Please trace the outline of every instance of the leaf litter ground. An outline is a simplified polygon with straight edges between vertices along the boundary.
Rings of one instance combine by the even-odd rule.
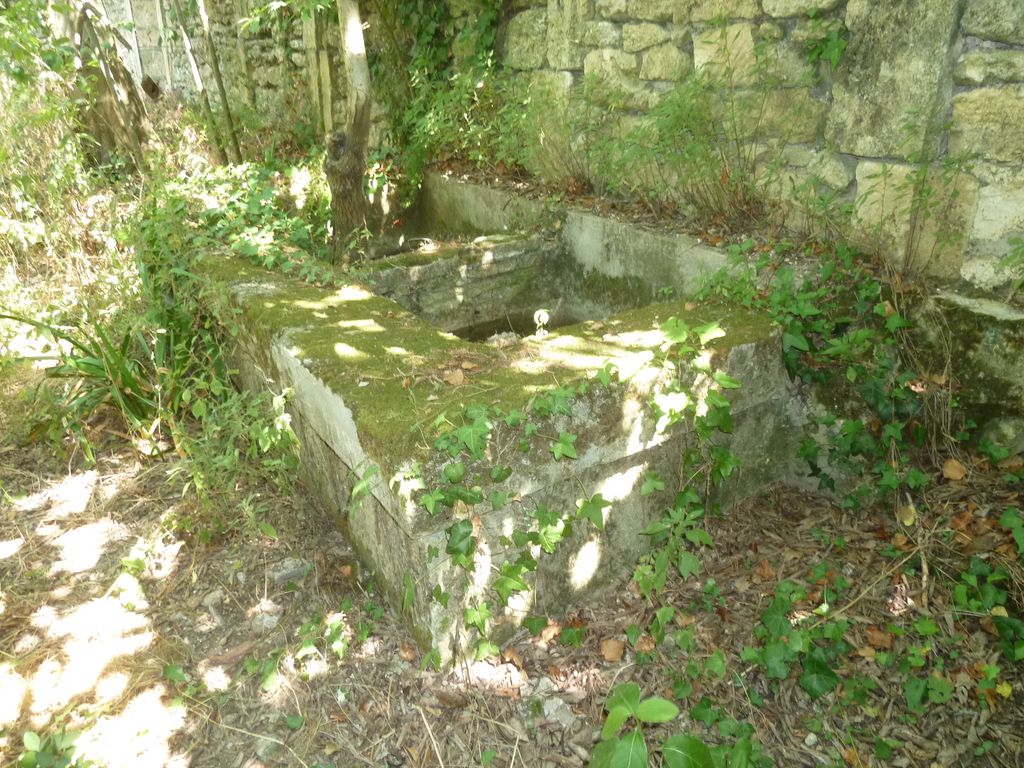
[[[420,670],[421,652],[389,610],[328,516],[311,505],[304,490],[255,485],[224,490],[213,499],[224,511],[255,508],[277,537],[246,527],[204,543],[168,523],[212,513],[181,493],[180,481],[169,479],[170,461],[140,461],[126,445],[110,440],[92,471],[57,460],[45,446],[14,444],[10,416],[23,409],[7,387],[0,427],[0,640],[0,765],[14,764],[25,732],[82,731],[79,748],[105,766],[472,766],[582,766],[598,738],[607,694],[617,683],[636,681],[645,694],[675,698],[683,715],[650,736],[692,732],[715,744],[745,720],[776,765],[1024,766],[1024,683],[1020,669],[1004,659],[988,616],[954,614],[949,587],[972,555],[1005,559],[1017,568],[1011,588],[1020,599],[1020,570],[995,519],[1018,496],[999,480],[1002,474],[979,460],[960,481],[943,480],[910,521],[890,510],[851,514],[813,493],[776,487],[707,524],[716,548],[703,550],[700,576],[669,583],[653,605],[628,584],[600,597],[533,636],[523,631],[495,658],[442,673]],[[783,579],[808,593],[787,618],[812,622],[841,574],[843,589],[832,599],[832,618],[848,620],[848,650],[834,666],[840,683],[816,701],[799,685],[796,669],[782,680],[742,657],[762,642],[753,632]],[[909,711],[904,674],[882,660],[916,653],[927,672],[948,681],[948,699]],[[648,630],[657,607],[675,606],[674,626],[693,638],[685,652],[673,638],[656,645]],[[929,617],[937,627],[927,651],[910,627]],[[1000,666],[1000,687],[978,692],[985,664]],[[687,677],[692,661],[704,671]]]

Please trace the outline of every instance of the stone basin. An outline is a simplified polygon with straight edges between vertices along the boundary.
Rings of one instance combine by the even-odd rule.
[[[642,531],[672,503],[681,454],[694,437],[685,427],[658,434],[648,400],[666,384],[667,372],[649,362],[662,337],[659,326],[674,315],[692,326],[716,321],[726,333],[710,345],[709,365],[742,381],[742,388],[731,391],[734,431],[723,437],[743,463],[717,494],[724,507],[791,473],[804,415],[783,367],[778,332],[764,315],[713,303],[693,304],[686,296],[625,308],[613,302],[605,314],[503,347],[461,339],[361,283],[321,289],[236,261],[207,261],[197,267],[226,286],[239,312],[235,356],[245,386],[289,390],[293,424],[301,444],[301,475],[316,500],[330,511],[422,644],[447,661],[473,648],[480,638],[463,621],[465,609],[491,604],[487,633],[500,641],[528,614],[560,616],[628,576],[647,543]],[[366,278],[410,307],[424,304],[426,273],[435,272],[435,286],[455,315],[439,325],[458,325],[484,303],[468,293],[476,280],[490,280],[496,306],[501,306],[500,282],[518,289],[544,283],[549,260],[580,284],[594,279],[595,269],[576,263],[556,241],[512,238],[410,264],[387,264]],[[537,507],[562,513],[574,530],[551,554],[534,549],[538,568],[524,577],[528,588],[500,601],[494,588],[503,566],[524,552],[514,534],[536,528]],[[604,291],[565,300],[583,307],[600,295],[635,304],[658,292],[640,272],[597,275]],[[456,522],[469,521],[476,544],[471,562],[460,566],[446,554]],[[443,450],[445,431],[477,428],[484,408],[487,428],[474,438],[477,450],[453,457]],[[578,502],[599,493],[611,504],[603,510],[603,531],[585,520],[574,520]],[[668,485],[664,493],[643,497],[640,486],[648,472],[657,472]],[[576,458],[555,458],[552,448],[562,434],[573,435]],[[455,490],[447,499],[430,513],[423,497],[432,490]],[[517,411],[537,426],[534,433],[497,415]],[[611,363],[620,378],[604,386],[593,375]],[[712,386],[708,372],[692,376],[697,395]],[[466,471],[457,481],[445,469],[457,461]],[[529,279],[500,277],[544,267]],[[636,293],[608,290],[609,280]]]

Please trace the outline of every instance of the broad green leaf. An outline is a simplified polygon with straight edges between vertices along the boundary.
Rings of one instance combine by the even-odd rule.
[[[432,492],[421,495],[419,500],[421,505],[427,510],[430,515],[436,514],[438,510],[438,504],[444,497],[444,492],[440,489],[434,489]]]
[[[295,731],[300,729],[304,723],[304,717],[300,715],[296,715],[292,716],[286,716],[285,721],[286,724],[289,729]]]
[[[593,750],[589,764],[589,768],[611,768],[612,762],[612,757],[619,743],[619,739],[617,738],[607,739],[598,743]]]
[[[700,571],[700,560],[693,554],[687,551],[683,550],[678,553],[677,568],[682,578],[686,579],[693,575],[697,575]]]
[[[641,693],[638,683],[629,682],[620,684],[615,688],[609,696],[606,705],[609,710],[620,707],[625,708],[630,714],[634,714],[639,706]]]
[[[602,731],[602,739],[608,739],[617,735],[621,727],[629,718],[631,713],[625,706],[617,706],[609,710]]]
[[[556,461],[566,458],[577,459],[577,454],[574,444],[577,438],[575,434],[564,432],[560,432],[558,440],[550,445],[550,449],[553,454]]]
[[[41,747],[42,741],[37,733],[31,731],[27,731],[23,734],[22,741],[27,752],[38,752]]]
[[[667,722],[678,716],[679,710],[677,706],[669,700],[659,697],[651,697],[640,702],[636,712],[636,718],[643,723],[660,723]]]
[[[752,743],[748,735],[737,740],[729,754],[729,758],[727,764],[728,768],[747,768],[751,765]]]
[[[688,735],[676,735],[666,740],[662,748],[662,754],[665,764],[669,768],[713,768],[714,764],[710,750],[702,740],[694,736]]]
[[[633,730],[622,737],[612,755],[611,768],[648,768],[648,750],[642,734],[639,730]]]
[[[904,683],[904,691],[908,709],[912,712],[918,713],[923,712],[924,708],[923,703],[924,697],[927,687],[927,680],[919,678],[909,678]]]
[[[788,663],[791,653],[784,642],[780,640],[775,640],[766,644],[760,655],[765,666],[767,677],[777,679],[787,679],[790,671]]]
[[[707,658],[704,663],[705,671],[713,675],[718,678],[724,677],[726,670],[726,663],[724,655],[721,650],[717,650]]]
[[[783,346],[784,350],[795,349],[802,351],[809,351],[809,344],[806,339],[802,334],[793,334],[788,332],[783,334]]]

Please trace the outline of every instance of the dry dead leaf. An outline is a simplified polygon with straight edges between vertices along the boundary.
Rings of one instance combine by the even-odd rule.
[[[870,646],[864,646],[856,650],[857,655],[867,660],[871,661],[875,660],[876,653],[875,649]]]
[[[501,656],[502,660],[515,666],[518,670],[522,671],[524,668],[524,662],[521,654],[516,648],[509,646],[502,651]]]
[[[969,529],[974,520],[974,516],[970,511],[965,509],[953,516],[950,522],[950,528],[956,531],[965,532]]]
[[[1017,454],[997,463],[997,468],[1004,471],[1015,470],[1024,466],[1024,456]]]
[[[465,375],[461,369],[455,369],[445,373],[443,379],[448,385],[457,386],[463,384],[466,379]]]
[[[967,473],[966,467],[958,460],[951,457],[945,461],[942,467],[942,474],[947,480],[956,481],[963,480]]]
[[[867,635],[868,643],[875,648],[887,649],[891,649],[893,644],[893,639],[891,634],[885,630],[875,625],[867,626]]]
[[[858,768],[863,764],[855,747],[849,745],[843,752],[843,760],[849,765]]]
[[[774,580],[775,576],[773,567],[767,558],[761,560],[755,568],[754,573],[761,581],[765,582]]]
[[[635,646],[638,653],[650,653],[654,651],[656,647],[656,644],[652,637],[644,635],[637,639]]]
[[[448,708],[462,708],[468,705],[469,701],[468,697],[456,691],[447,689],[441,689],[434,692],[441,705]]]
[[[600,652],[605,661],[614,663],[620,661],[623,655],[625,647],[625,643],[621,640],[613,638],[606,638],[600,642]]]
[[[479,367],[476,363],[469,361],[463,361],[461,364],[461,368],[466,371],[470,371]]]
[[[417,650],[415,645],[407,641],[400,643],[399,654],[403,660],[410,663],[414,662],[417,656]]]

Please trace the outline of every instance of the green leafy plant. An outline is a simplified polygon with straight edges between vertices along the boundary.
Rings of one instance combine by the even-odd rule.
[[[22,737],[23,751],[19,757],[17,765],[21,768],[87,768],[93,764],[76,755],[75,742],[80,734],[60,732],[41,736],[33,731],[26,731]]]

